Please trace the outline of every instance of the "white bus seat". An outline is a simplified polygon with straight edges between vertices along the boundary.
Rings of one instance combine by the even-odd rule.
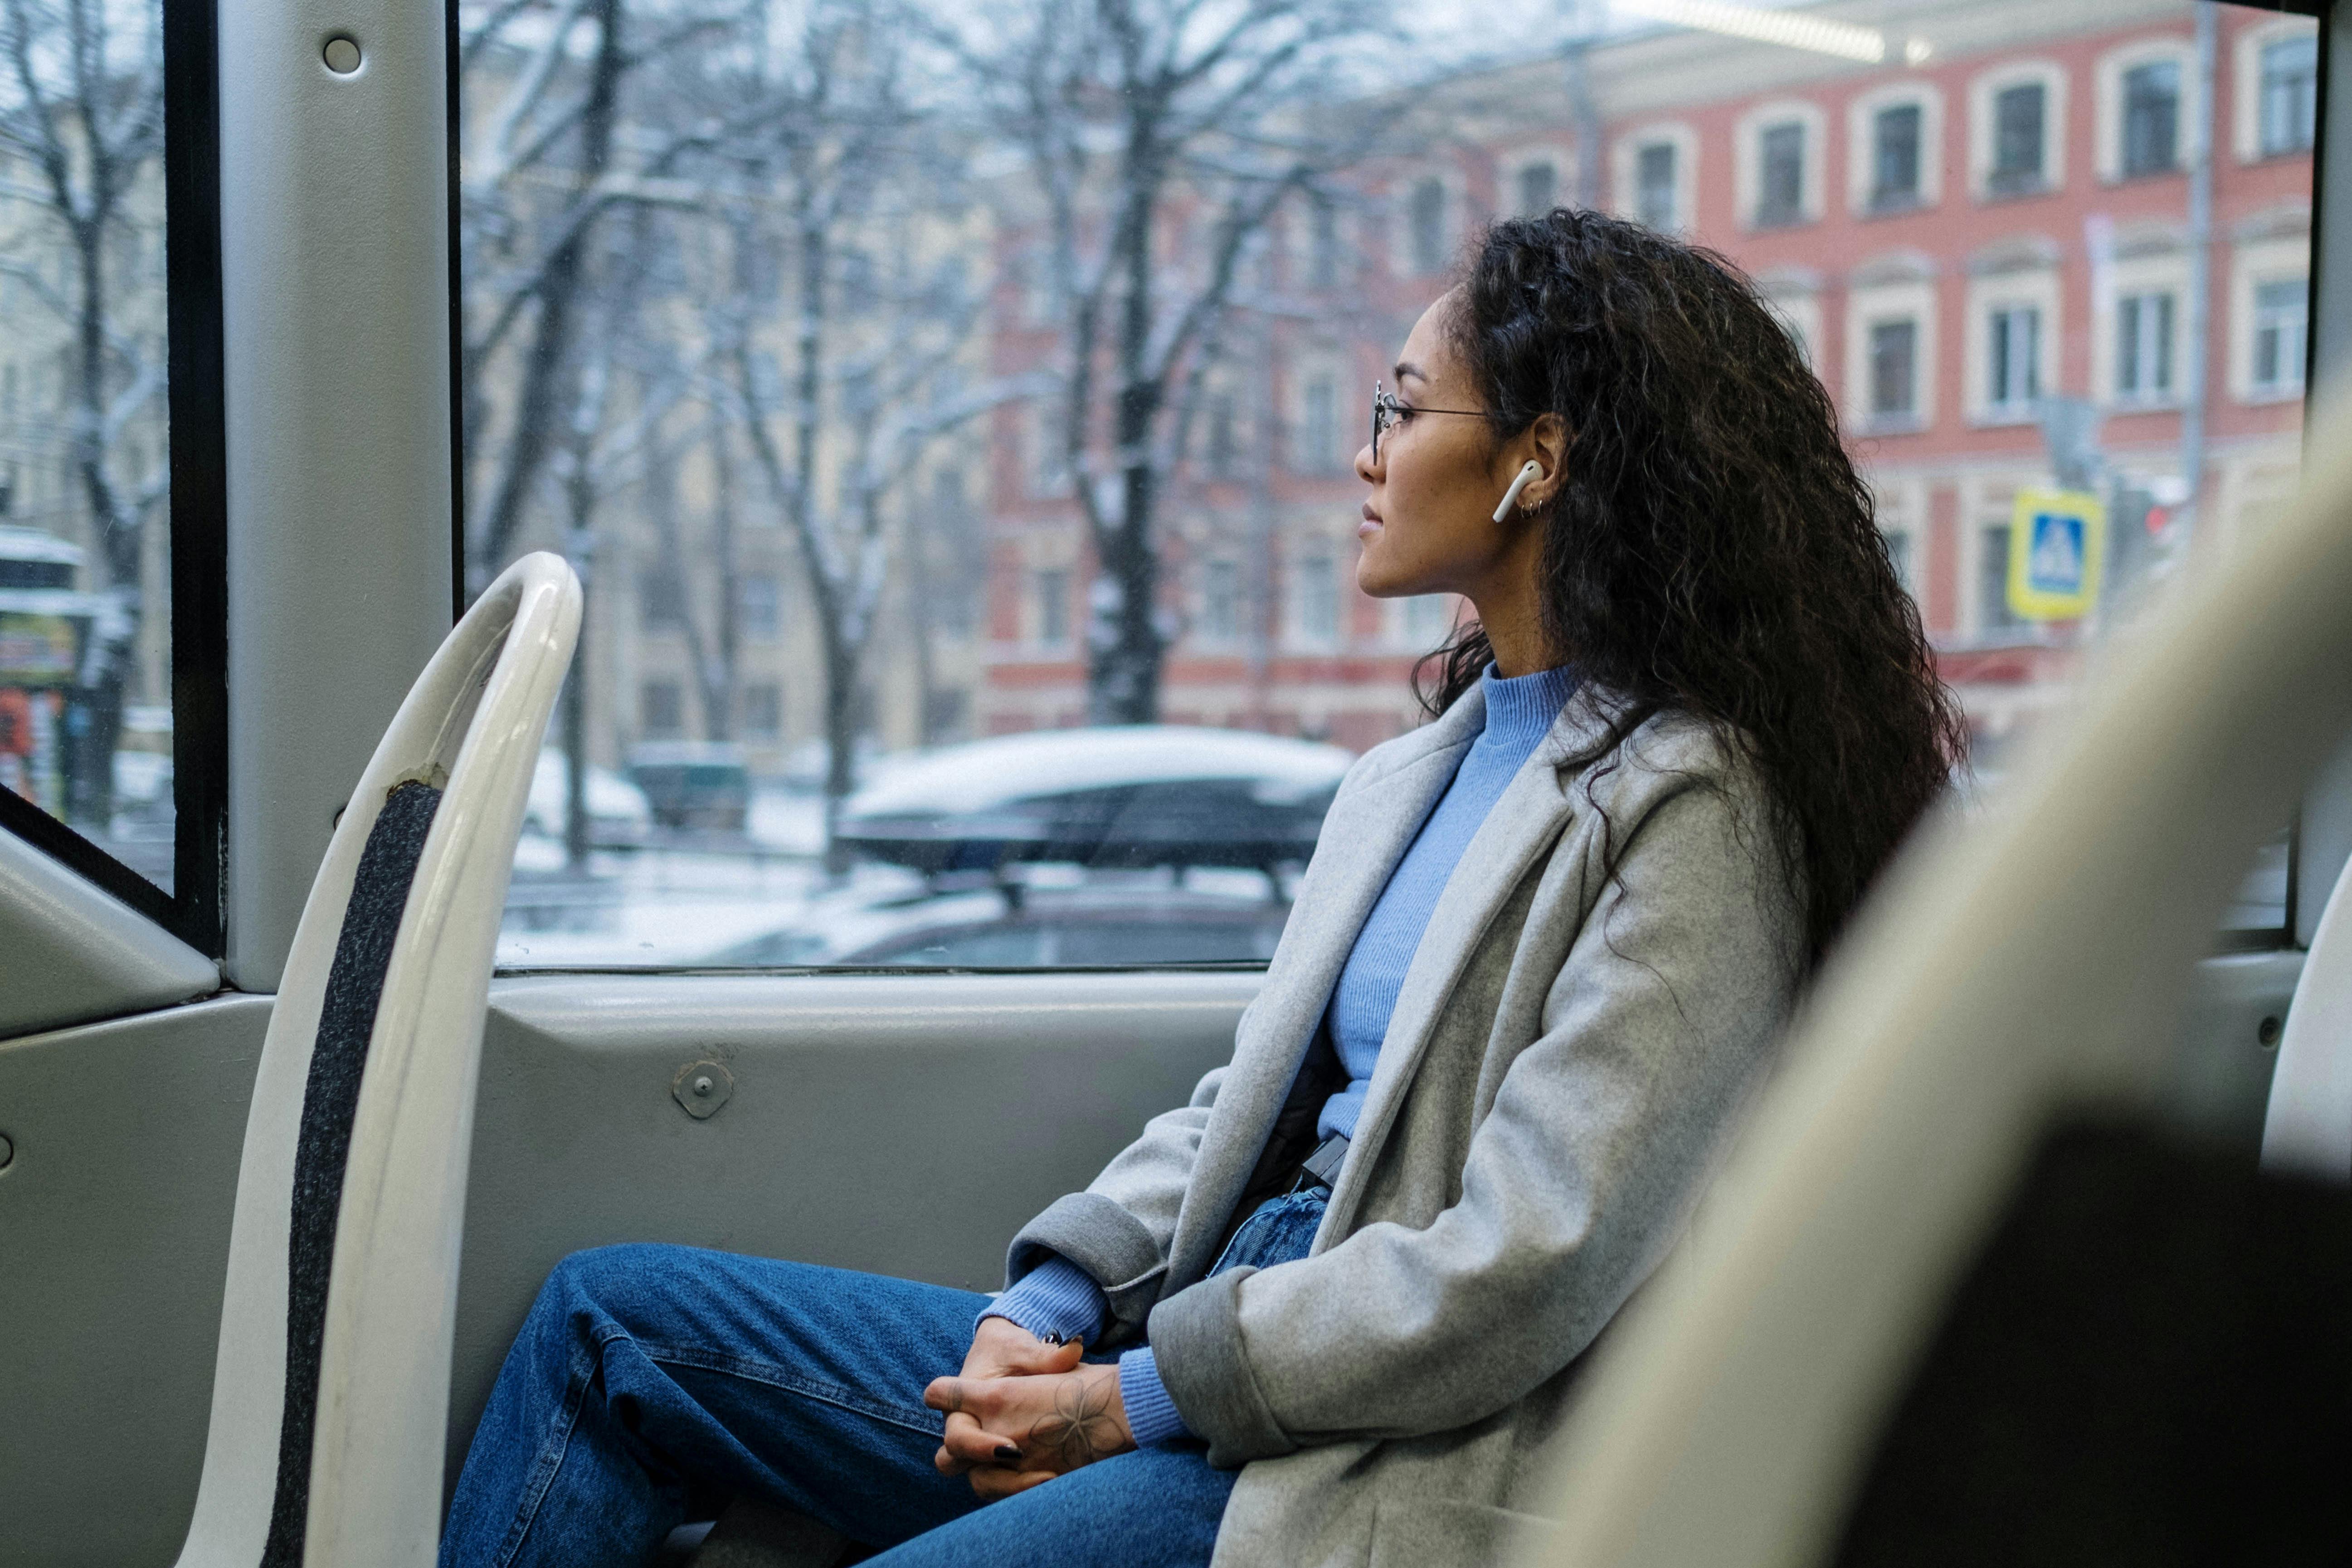
[[[2268,1101],[2261,1156],[2264,1170],[2352,1184],[2352,864],[2337,879],[2315,929],[2284,1024]]]
[[[180,1568],[428,1568],[437,1554],[460,1226],[488,985],[517,839],[543,732],[574,648],[581,616],[581,586],[560,558],[539,552],[507,569],[458,623],[419,676],[373,756],[331,840],[297,930],[263,1048],[243,1146],[205,1466]]]
[[[2246,862],[2352,715],[2352,401],[2316,416],[2304,490],[2288,514],[2230,562],[2202,561],[2179,596],[2104,658],[2086,698],[1983,819],[1931,830],[1904,855],[1816,984],[1782,1058],[1682,1245],[1598,1349],[1556,1454],[1549,1531],[1533,1531],[1523,1561],[1589,1568],[1796,1568],[1832,1552],[1874,1445],[1964,1274],[2050,1127],[2084,1108],[2147,1109],[2160,1091],[2189,977]]]

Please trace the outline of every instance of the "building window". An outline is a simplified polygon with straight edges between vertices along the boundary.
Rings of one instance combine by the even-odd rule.
[[[1329,202],[1318,200],[1311,205],[1309,278],[1311,287],[1321,290],[1336,287],[1340,280],[1341,262],[1338,216],[1336,208]]]
[[[1869,327],[1870,410],[1874,417],[1894,420],[1911,417],[1916,411],[1916,377],[1917,322],[1913,319],[1875,321]]]
[[[1208,407],[1205,460],[1209,477],[1217,479],[1232,479],[1237,476],[1240,465],[1236,402],[1230,394],[1214,395]]]
[[[2264,46],[2260,56],[2260,153],[2264,156],[2303,152],[2315,146],[2316,95],[2316,37],[2305,36]]]
[[[2147,62],[2126,70],[2123,76],[2122,174],[2126,178],[2173,172],[2177,168],[2181,67],[2175,60]]]
[[[674,567],[657,566],[647,570],[641,577],[639,584],[639,600],[643,626],[649,632],[676,630],[686,624],[686,594],[684,580]]]
[[[1414,649],[1428,650],[1439,647],[1452,633],[1454,616],[1454,601],[1451,595],[1440,594],[1413,596],[1403,601],[1403,629],[1406,641]]]
[[[1328,647],[1339,641],[1339,600],[1336,564],[1330,556],[1317,554],[1304,557],[1296,563],[1293,609],[1293,631],[1297,641],[1310,646]]]
[[[1994,94],[1992,164],[1986,183],[1990,193],[2006,195],[2038,192],[2045,185],[2044,154],[2047,90],[2043,83],[2034,82],[2008,87]]]
[[[1426,276],[1441,271],[1446,260],[1444,241],[1446,194],[1443,181],[1433,177],[1421,180],[1413,185],[1409,197],[1409,226],[1412,258],[1414,272]]]
[[[1309,378],[1303,388],[1297,468],[1303,473],[1322,474],[1338,470],[1338,394],[1335,380],[1327,374]]]
[[[2038,373],[2040,310],[2032,307],[2014,307],[1990,311],[1988,321],[1990,339],[1987,385],[1988,412],[2014,416],[2030,413],[2040,394]]]
[[[682,688],[676,681],[656,680],[644,683],[640,695],[640,727],[644,738],[656,740],[678,738],[684,733]]]
[[[2307,284],[2301,279],[2257,284],[2253,295],[2252,384],[2255,391],[2267,395],[2298,393],[2303,385],[2305,353]]]
[[[1676,149],[1672,142],[1655,142],[1639,147],[1635,161],[1637,221],[1654,230],[1667,233],[1677,226],[1678,206]]]
[[[1760,227],[1794,224],[1803,218],[1804,153],[1804,127],[1801,122],[1790,121],[1766,126],[1760,133],[1759,204],[1755,221]]]
[[[1523,164],[1517,174],[1518,209],[1521,214],[1534,216],[1549,213],[1558,205],[1558,180],[1556,166],[1548,160]]]
[[[781,627],[781,599],[779,580],[774,574],[755,573],[739,578],[738,592],[739,630],[742,636],[755,640],[772,641],[779,637]]]
[[[2118,302],[2116,377],[2116,396],[2125,400],[2158,400],[2168,396],[2173,389],[2173,334],[2175,299],[2170,292],[2146,292],[2126,295]]]
[[[1227,645],[1240,639],[1242,631],[1241,583],[1238,564],[1229,560],[1213,560],[1205,564],[1202,579],[1201,634],[1203,640]]]
[[[742,731],[747,739],[772,741],[782,736],[782,694],[780,687],[771,682],[747,685],[741,694]]]
[[[1913,564],[1911,534],[1906,530],[1888,530],[1882,534],[1897,582],[1908,592],[1911,586]]]
[[[1884,108],[1873,117],[1873,179],[1869,206],[1875,212],[1904,210],[1917,205],[1920,200],[1923,109],[1916,103]]]
[[[2005,523],[1983,529],[1979,554],[1979,620],[1982,630],[1992,632],[2013,628],[2022,623],[2011,607],[2008,595],[2010,570],[2011,528]]]
[[[1034,577],[1036,604],[1036,641],[1043,646],[1058,647],[1069,641],[1070,575],[1069,570],[1057,568],[1037,571]]]

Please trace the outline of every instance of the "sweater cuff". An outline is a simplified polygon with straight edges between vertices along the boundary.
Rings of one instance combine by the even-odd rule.
[[[1054,1257],[1045,1260],[992,1300],[974,1322],[1000,1316],[1044,1341],[1090,1342],[1099,1336],[1107,1311],[1107,1298],[1090,1276],[1065,1258]]]
[[[1191,1430],[1209,1446],[1208,1462],[1216,1468],[1232,1468],[1252,1460],[1291,1453],[1300,1447],[1281,1426],[1259,1385],[1245,1353],[1239,1321],[1239,1293],[1244,1281],[1260,1270],[1241,1265],[1193,1285],[1159,1302],[1150,1314],[1148,1339],[1155,1352],[1155,1369]]]
[[[1118,1373],[1120,1394],[1131,1436],[1139,1447],[1146,1447],[1192,1436],[1158,1373],[1154,1352],[1149,1346],[1129,1351],[1120,1357]]]

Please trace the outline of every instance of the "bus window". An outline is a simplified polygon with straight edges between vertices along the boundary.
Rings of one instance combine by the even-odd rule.
[[[2265,527],[2297,482],[2305,351],[2315,26],[2306,18],[2184,0],[2125,16],[2088,0],[2017,10],[1951,0],[1868,24],[1761,6],[1522,6],[1398,41],[1385,12],[1301,3],[1253,10],[1228,64],[1157,99],[1034,9],[993,14],[986,36],[940,5],[929,30],[889,27],[865,0],[713,13],[698,27],[605,8],[461,7],[466,579],[478,587],[522,550],[562,550],[590,584],[583,644],[535,787],[500,953],[508,966],[1261,962],[1339,777],[1355,754],[1422,721],[1412,679],[1464,606],[1370,600],[1354,584],[1355,450],[1374,383],[1478,226],[1523,205],[1540,161],[1550,199],[1667,226],[1754,276],[1825,384],[1978,750],[1976,789],[1995,793],[2033,736],[2056,725],[2100,648]],[[2285,898],[2273,849],[2232,910],[2241,931],[2283,930]],[[1172,155],[1132,163],[1110,121],[1150,100]],[[1058,49],[1087,89],[1033,99],[1027,61]]]
[[[11,8],[0,27],[7,44],[0,68],[0,787],[73,827],[167,891],[173,878],[173,763],[167,529],[169,514],[163,77],[159,8],[70,4]],[[94,29],[95,47],[78,47],[84,27]]]

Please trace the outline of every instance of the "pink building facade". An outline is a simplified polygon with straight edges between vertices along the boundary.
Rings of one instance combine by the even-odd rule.
[[[1575,199],[1580,176],[1609,206],[1720,250],[1753,277],[1800,338],[1830,392],[1942,662],[1989,753],[2060,700],[2101,624],[2027,625],[2010,616],[2000,585],[2016,490],[2055,482],[2039,412],[2052,395],[2083,400],[2095,412],[2098,451],[2116,479],[2165,501],[2141,550],[2159,583],[2181,581],[2273,517],[2294,486],[2299,464],[2315,63],[2310,21],[2221,5],[2207,94],[2191,7],[2179,0],[1948,0],[1868,12],[1900,16],[1881,66],[1691,31],[1627,37],[1594,47],[1579,92],[1558,61],[1455,79],[1398,108],[1428,151],[1357,168],[1336,200],[1296,204],[1266,237],[1167,498],[1162,612],[1174,635],[1161,701],[1169,721],[1244,726],[1368,747],[1419,721],[1410,672],[1451,624],[1452,604],[1371,601],[1354,589],[1355,449],[1363,440],[1370,389],[1476,225],[1496,215]],[[992,427],[987,649],[976,727],[993,733],[1086,721],[1081,633],[1092,565],[1074,504],[1043,457],[1036,411],[1008,407]],[[992,356],[1000,370],[1020,370],[1052,353],[1053,336],[1006,290]],[[2200,121],[2210,128],[2210,215],[2200,237],[2192,226],[2191,170]],[[2192,330],[2203,297],[2201,409]],[[1597,156],[1584,157],[1575,127],[1598,122]]]

